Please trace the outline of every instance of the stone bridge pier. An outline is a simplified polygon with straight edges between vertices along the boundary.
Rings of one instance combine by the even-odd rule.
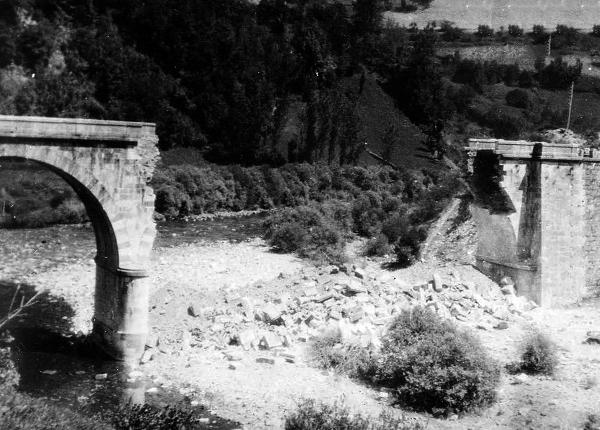
[[[148,302],[149,288],[147,274],[150,253],[155,235],[155,226],[153,221],[154,193],[148,185],[159,155],[154,124],[56,118],[0,116],[0,159],[30,160],[58,174],[73,188],[83,203],[93,226],[97,245],[95,300],[93,331],[95,339],[112,356],[125,359],[138,358],[143,353],[148,327]]]
[[[511,276],[515,282],[518,294],[523,295],[544,306],[557,306],[577,302],[592,289],[600,287],[600,154],[595,150],[575,145],[522,141],[509,141],[493,139],[471,139],[467,148],[472,187],[475,195],[472,212],[478,228],[478,246],[476,258],[478,268],[498,281],[503,276]]]

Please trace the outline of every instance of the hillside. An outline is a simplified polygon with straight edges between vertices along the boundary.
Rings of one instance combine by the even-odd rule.
[[[406,26],[415,23],[421,28],[431,21],[441,22],[445,20],[455,22],[458,26],[467,30],[476,30],[480,24],[488,25],[495,29],[513,24],[518,25],[525,29],[529,30],[535,25],[541,24],[548,28],[553,28],[560,24],[590,31],[593,26],[599,23],[600,5],[596,0],[578,0],[574,1],[552,0],[434,0],[429,8],[411,13],[402,13],[388,12],[386,16],[401,25]]]

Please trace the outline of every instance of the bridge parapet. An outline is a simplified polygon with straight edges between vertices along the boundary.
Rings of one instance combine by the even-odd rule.
[[[514,141],[499,139],[469,139],[469,146],[464,148],[473,157],[477,151],[490,151],[497,155],[507,159],[528,159],[551,160],[561,160],[589,162],[600,162],[600,152],[596,149],[584,147],[580,145],[573,145],[561,143],[556,143],[525,141],[524,140]]]

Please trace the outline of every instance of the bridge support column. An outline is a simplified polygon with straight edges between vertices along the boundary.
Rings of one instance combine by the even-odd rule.
[[[99,263],[97,258],[95,301],[95,312],[93,326],[94,335],[101,347],[111,356],[127,361],[138,360],[143,353],[148,332],[148,312],[149,282],[145,271],[109,267]]]

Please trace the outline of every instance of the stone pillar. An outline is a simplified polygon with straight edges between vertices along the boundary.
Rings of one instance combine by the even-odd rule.
[[[130,361],[139,359],[143,353],[148,332],[148,312],[149,284],[146,271],[117,268],[102,264],[97,257],[96,275],[95,310],[93,325],[94,336],[101,347],[110,355],[116,358]]]

